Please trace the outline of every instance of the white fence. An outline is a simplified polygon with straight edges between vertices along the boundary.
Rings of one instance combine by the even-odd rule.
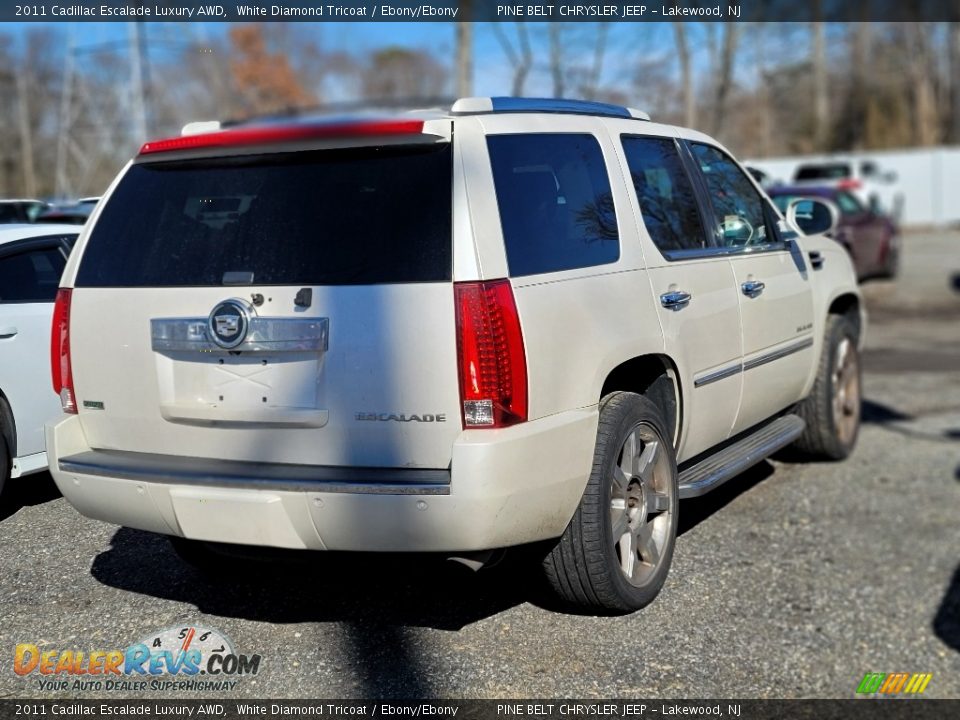
[[[871,185],[871,193],[875,187],[884,207],[894,207],[896,196],[902,196],[903,204],[900,220],[903,226],[941,226],[960,223],[960,147],[936,147],[911,150],[864,152],[839,155],[816,155],[748,160],[743,163],[760,169],[769,174],[773,180],[789,184],[797,167],[802,163],[831,160],[849,160],[855,162],[874,160],[882,173],[895,173],[895,179],[888,183]]]

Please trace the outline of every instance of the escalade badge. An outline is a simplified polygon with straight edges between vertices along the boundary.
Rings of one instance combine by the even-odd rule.
[[[235,299],[228,299],[217,304],[210,313],[207,324],[208,333],[211,340],[224,349],[230,349],[238,346],[245,340],[249,326],[249,312],[245,302]]]

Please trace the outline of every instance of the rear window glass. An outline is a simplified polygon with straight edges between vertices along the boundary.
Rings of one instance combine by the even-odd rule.
[[[78,286],[124,287],[145,286],[213,286],[223,284],[224,275],[249,279],[251,285],[338,285],[450,281],[452,260],[451,217],[451,146],[445,143],[427,146],[358,148],[133,165],[104,207],[84,251],[76,282]]]
[[[852,172],[851,165],[844,163],[836,163],[834,164],[810,165],[800,166],[795,175],[795,180],[830,180],[847,178],[851,176]]]
[[[616,216],[607,173],[599,144],[590,134],[524,134],[520,135],[496,135],[487,137],[510,275],[521,276],[587,267],[615,262],[620,256]]]

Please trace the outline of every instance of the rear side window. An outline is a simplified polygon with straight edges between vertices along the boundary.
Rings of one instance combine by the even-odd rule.
[[[27,251],[0,257],[0,304],[20,303],[53,302],[57,292],[61,275],[66,263],[64,253],[57,247],[52,247]]]
[[[510,275],[522,276],[595,266],[614,262],[620,257],[616,216],[607,172],[598,141],[590,134],[525,134],[521,135],[496,135],[487,137]]]
[[[708,246],[706,237],[691,183],[684,169],[674,141],[667,138],[624,136],[622,141],[630,172],[645,226],[654,243],[661,252],[702,249]]]
[[[126,287],[149,286],[214,286],[223,284],[225,275],[258,285],[342,285],[450,281],[452,269],[451,206],[451,146],[447,143],[428,146],[358,148],[133,165],[103,209],[85,249],[77,277],[76,286]]]

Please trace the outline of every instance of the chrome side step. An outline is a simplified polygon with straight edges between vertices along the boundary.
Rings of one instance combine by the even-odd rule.
[[[777,419],[738,441],[707,457],[696,464],[682,470],[679,475],[679,495],[681,499],[701,496],[741,473],[792,442],[801,435],[805,427],[805,421],[797,415],[786,415]]]

